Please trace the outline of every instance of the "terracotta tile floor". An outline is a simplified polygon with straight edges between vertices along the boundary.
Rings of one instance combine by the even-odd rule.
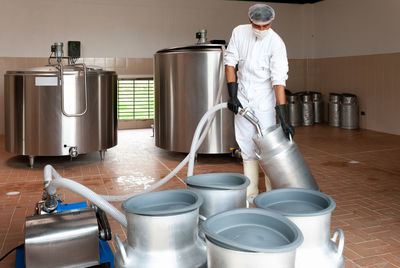
[[[345,232],[345,249],[346,267],[400,267],[400,136],[386,134],[364,130],[349,131],[324,125],[296,128],[295,139],[321,189],[335,199],[337,206],[332,216],[332,228],[341,227]],[[155,147],[151,129],[119,131],[119,145],[107,151],[105,162],[100,162],[98,153],[82,155],[72,161],[67,157],[38,158],[33,169],[27,168],[27,158],[7,153],[4,148],[4,136],[0,136],[0,255],[4,255],[7,251],[23,242],[25,217],[34,213],[34,205],[41,197],[43,182],[43,167],[47,164],[51,164],[65,177],[73,179],[102,194],[122,194],[138,192],[168,174],[187,155],[179,153],[168,152]],[[217,172],[241,172],[242,168],[239,160],[227,155],[200,155],[195,168],[195,174]],[[186,172],[186,167],[178,175],[160,189],[185,188],[183,181]],[[79,195],[60,189],[61,197],[68,203],[84,201]],[[119,233],[122,239],[126,239],[125,231],[115,220],[110,219],[113,233]],[[16,258],[14,253],[1,263],[0,267],[13,267]],[[19,191],[19,195],[6,195],[14,191]],[[120,208],[121,203],[115,203],[116,208]]]

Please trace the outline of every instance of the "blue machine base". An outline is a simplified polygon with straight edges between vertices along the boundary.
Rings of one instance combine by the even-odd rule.
[[[104,240],[99,239],[99,246],[100,264],[104,264],[108,263],[110,268],[114,268],[114,256],[109,246],[107,241],[102,241]],[[87,206],[86,202],[78,202],[80,203],[63,204],[59,203],[59,205],[57,209],[57,212],[62,212],[71,210],[87,208]],[[25,257],[24,246],[21,246],[16,249],[16,257],[15,268],[25,268]]]

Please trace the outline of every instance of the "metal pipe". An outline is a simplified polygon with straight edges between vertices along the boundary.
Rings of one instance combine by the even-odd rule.
[[[239,108],[239,114],[245,118],[256,127],[257,132],[260,138],[261,137],[263,136],[262,131],[260,126],[259,121],[256,117],[250,110],[247,106],[245,109]]]

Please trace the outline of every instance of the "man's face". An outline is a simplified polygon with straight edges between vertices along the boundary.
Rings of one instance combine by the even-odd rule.
[[[273,22],[268,23],[270,24],[263,25],[259,25],[255,24],[251,21],[250,22],[251,24],[254,29],[260,30],[262,31],[267,30],[271,28],[271,23]]]

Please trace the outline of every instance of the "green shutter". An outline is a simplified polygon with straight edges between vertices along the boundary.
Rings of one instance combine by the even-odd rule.
[[[118,82],[118,120],[135,119],[154,119],[154,81],[151,79],[119,79]]]

